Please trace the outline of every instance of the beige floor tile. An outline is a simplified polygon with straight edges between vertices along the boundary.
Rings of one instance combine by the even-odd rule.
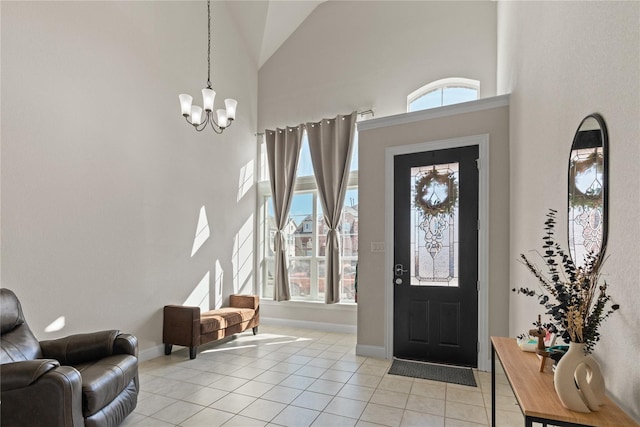
[[[378,388],[371,397],[370,402],[376,404],[384,405],[396,408],[404,409],[406,405],[408,398],[409,394],[386,390]]]
[[[334,397],[331,402],[327,406],[324,411],[325,412],[346,417],[358,419],[366,407],[367,403],[360,401],[338,397]]]
[[[136,407],[135,412],[141,414],[145,416],[149,416],[168,406],[177,401],[176,399],[171,398],[159,395],[153,395],[138,403]]]
[[[263,427],[267,426],[267,422],[247,417],[238,415],[234,416],[228,421],[224,423],[224,427]]]
[[[486,425],[484,424],[479,424],[471,422],[460,420],[449,418],[445,418],[445,427],[486,427]],[[522,427],[522,423],[521,425],[518,425],[518,427]]]
[[[307,390],[319,393],[322,393],[330,395],[336,395],[344,385],[343,383],[318,379],[312,384],[307,388]]]
[[[520,413],[521,410],[515,397],[513,396],[508,397],[504,396],[496,395],[496,409]],[[491,397],[491,393],[483,393],[485,405],[488,409],[492,407]]]
[[[307,377],[295,375],[289,375],[286,379],[282,381],[279,385],[288,387],[301,389],[304,390],[316,381],[316,379],[311,377]]]
[[[178,401],[153,414],[152,417],[163,421],[175,424],[179,424],[196,414],[205,408],[202,406],[182,401]]]
[[[368,402],[373,394],[375,390],[375,388],[359,386],[350,384],[345,384],[342,388],[338,393],[337,396],[357,400]]]
[[[209,387],[220,389],[226,391],[233,391],[240,387],[248,382],[247,380],[239,378],[233,377],[223,377],[223,378],[209,385]]]
[[[266,383],[255,381],[250,381],[237,388],[234,392],[235,393],[241,394],[254,397],[260,397],[266,393],[274,387],[274,385]]]
[[[301,376],[305,376],[315,378],[320,378],[327,370],[326,368],[311,366],[303,366],[299,368],[299,369],[295,371],[295,374]]]
[[[222,390],[211,388],[206,387],[193,394],[183,397],[182,400],[192,403],[204,406],[208,406],[227,395],[229,393]]]
[[[210,408],[206,408],[186,420],[179,425],[182,427],[217,427],[221,426],[235,416],[231,413],[230,413]]]
[[[286,404],[290,404],[296,397],[302,393],[302,390],[288,387],[280,386],[275,386],[267,392],[260,397],[263,399],[273,401]]]
[[[347,383],[349,384],[376,388],[379,384],[382,379],[382,377],[374,375],[360,373],[356,371]]]
[[[311,427],[354,427],[358,421],[355,419],[341,416],[327,413],[323,412],[317,417]]]
[[[400,427],[444,427],[444,423],[445,421],[444,417],[439,416],[425,413],[417,412],[409,410],[405,410],[403,416]]]
[[[410,393],[413,383],[413,378],[393,376],[386,375],[381,381],[378,386],[379,388],[392,391],[406,393]]]
[[[381,377],[385,375],[389,367],[381,365],[363,363],[356,372],[362,374],[373,375]]]
[[[237,414],[248,406],[256,400],[256,398],[249,396],[234,393],[230,393],[210,405],[211,408]]]
[[[300,395],[295,398],[291,403],[291,405],[315,410],[320,411],[324,410],[325,408],[333,398],[333,396],[325,394],[308,391],[303,391]]]
[[[482,407],[455,402],[447,402],[445,404],[445,414],[446,418],[452,418],[461,420],[474,422],[480,424],[488,425],[488,420],[485,408]]]
[[[313,360],[307,363],[307,366],[311,366],[323,368],[327,369],[332,368],[335,363],[337,363],[336,361],[332,359],[318,358],[314,358]]]
[[[287,405],[281,403],[269,401],[261,399],[258,399],[252,403],[240,412],[240,415],[261,420],[270,422],[273,418],[281,412]]]
[[[345,383],[350,379],[353,374],[352,372],[336,370],[334,369],[328,369],[318,378],[332,381],[338,382]]]
[[[170,423],[149,417],[143,417],[145,418],[139,421],[135,424],[135,427],[172,427],[176,426],[172,423]]]
[[[479,387],[471,387],[386,374],[392,361],[355,355],[356,335],[264,325],[258,335],[240,334],[231,339],[200,347],[197,359],[189,360],[187,349],[179,348],[170,356],[162,356],[140,364],[141,389],[136,410],[124,421],[123,426],[150,426],[212,427],[294,426],[337,427],[423,426],[470,427],[486,426],[489,420],[491,383],[490,373],[473,370]],[[497,405],[498,426],[522,426],[523,419],[504,374],[497,372]]]
[[[403,409],[381,405],[374,403],[368,403],[359,420],[371,422],[387,426],[394,427],[400,426],[404,412]]]
[[[444,417],[445,413],[445,400],[436,399],[415,395],[409,395],[406,406],[406,409],[409,410]]]
[[[446,397],[446,402],[457,402],[484,407],[484,401],[482,392],[472,391],[447,386]]]
[[[440,383],[422,382],[414,381],[411,390],[410,394],[419,396],[432,398],[437,399],[445,400],[446,394],[446,386],[444,383]]]
[[[277,415],[272,421],[273,424],[289,427],[308,427],[313,423],[320,413],[321,412],[305,408],[292,406],[288,406]]]
[[[275,385],[286,379],[290,374],[286,373],[267,370],[260,375],[254,378],[254,381],[258,381]]]

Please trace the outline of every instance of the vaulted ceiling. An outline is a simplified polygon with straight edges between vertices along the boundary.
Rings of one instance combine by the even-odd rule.
[[[313,11],[317,6],[326,0],[253,0],[251,1],[227,1],[228,8],[241,33],[243,34],[250,53],[259,68],[271,57],[284,42]]]

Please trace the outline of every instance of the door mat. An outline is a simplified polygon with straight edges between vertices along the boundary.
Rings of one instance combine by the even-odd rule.
[[[394,359],[388,373],[392,375],[404,376],[431,380],[476,387],[477,385],[471,368],[457,367],[445,365],[422,362],[410,361],[398,359]]]

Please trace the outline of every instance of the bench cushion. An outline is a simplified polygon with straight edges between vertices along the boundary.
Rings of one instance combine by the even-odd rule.
[[[255,310],[244,308],[234,308],[228,307],[201,313],[201,334],[206,334],[245,322],[251,321],[255,314]]]

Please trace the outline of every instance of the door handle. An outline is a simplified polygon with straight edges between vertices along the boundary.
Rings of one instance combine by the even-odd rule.
[[[394,270],[395,276],[402,276],[404,272],[405,273],[409,271],[404,269],[402,264],[397,264],[394,266]]]

